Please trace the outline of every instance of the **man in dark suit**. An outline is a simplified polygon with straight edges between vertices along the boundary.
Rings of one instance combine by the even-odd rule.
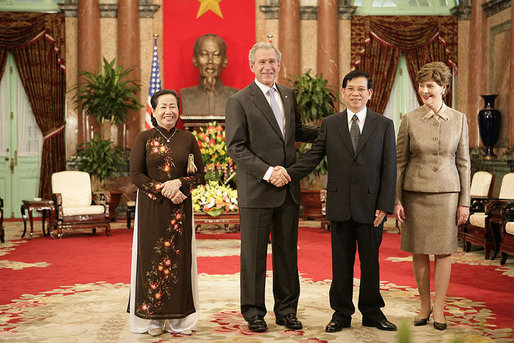
[[[286,169],[292,180],[299,180],[308,174],[326,155],[328,160],[327,206],[327,219],[331,221],[332,258],[333,278],[330,290],[330,304],[334,312],[332,319],[326,327],[326,332],[336,332],[351,326],[351,317],[355,310],[352,300],[353,288],[353,271],[357,243],[361,268],[361,277],[358,307],[362,315],[362,324],[385,330],[396,330],[396,326],[387,320],[381,309],[385,305],[379,290],[379,247],[382,239],[383,223],[387,214],[393,211],[396,174],[396,156],[394,126],[391,120],[368,109],[366,105],[373,93],[371,80],[365,72],[354,70],[346,75],[343,80],[343,99],[347,107],[345,111],[329,116],[323,120],[320,133],[309,151],[302,156],[298,162]]]
[[[301,329],[302,325],[296,316],[300,288],[297,263],[297,246],[299,207],[301,194],[298,180],[281,187],[274,187],[271,182],[284,184],[289,181],[279,168],[275,169],[271,166],[288,166],[295,162],[295,141],[312,141],[317,137],[318,127],[302,125],[293,90],[289,88],[275,83],[280,67],[281,54],[277,48],[268,43],[255,43],[249,54],[250,68],[255,75],[254,82],[229,98],[226,107],[226,141],[229,154],[237,165],[237,188],[240,213],[241,248],[241,312],[248,322],[250,331],[261,332],[268,330],[264,317],[266,313],[265,300],[265,287],[267,248],[270,232],[273,255],[273,275],[274,311],[277,324],[284,325],[290,329]]]

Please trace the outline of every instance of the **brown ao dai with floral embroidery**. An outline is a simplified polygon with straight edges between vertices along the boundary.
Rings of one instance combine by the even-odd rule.
[[[204,182],[204,170],[200,150],[194,137],[191,133],[173,128],[169,130],[159,127],[160,133],[155,128],[139,133],[131,152],[130,161],[132,182],[139,188],[137,203],[138,256],[137,260],[135,313],[138,317],[150,319],[172,319],[183,318],[196,311],[194,307],[191,282],[192,253],[191,248],[193,231],[191,190]],[[175,179],[180,179],[182,183],[181,191],[188,197],[182,204],[174,204],[160,193],[159,184]],[[187,158],[193,152],[195,164],[199,168],[194,175],[186,176]],[[163,135],[170,139],[165,139]]]

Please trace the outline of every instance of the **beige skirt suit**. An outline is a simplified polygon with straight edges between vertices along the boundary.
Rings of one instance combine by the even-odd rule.
[[[451,254],[457,251],[457,220],[456,213],[458,205],[469,206],[470,200],[470,165],[467,120],[465,115],[443,104],[438,116],[434,115],[433,111],[424,105],[406,114],[402,120],[398,134],[397,145],[397,179],[395,204],[403,204],[406,220],[401,226],[401,249],[415,254]]]

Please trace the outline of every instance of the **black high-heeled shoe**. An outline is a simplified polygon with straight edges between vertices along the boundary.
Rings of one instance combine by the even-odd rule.
[[[430,316],[432,312],[432,308],[426,318],[418,319],[415,318],[414,321],[414,326],[422,326],[427,325],[427,323],[429,320]]]
[[[434,320],[433,325],[435,329],[442,331],[446,329],[447,328],[447,324],[445,316],[444,319],[445,317],[445,322],[443,323],[436,322],[434,318]]]

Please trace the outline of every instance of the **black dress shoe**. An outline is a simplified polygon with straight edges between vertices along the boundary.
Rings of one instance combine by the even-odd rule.
[[[260,315],[256,315],[256,316],[250,318],[248,321],[249,330],[255,332],[263,332],[267,330],[267,325],[263,318],[264,317]]]
[[[326,332],[330,332],[331,333],[340,331],[344,328],[348,328],[351,327],[351,320],[331,320],[327,325],[325,329]]]
[[[374,320],[369,320],[365,318],[363,318],[362,323],[363,326],[371,327],[375,327],[381,330],[390,331],[396,331],[397,329],[396,325],[390,322],[386,319]]]
[[[277,316],[276,320],[276,324],[281,325],[285,325],[285,327],[289,329],[296,330],[302,329],[302,324],[297,318],[295,314],[291,313],[283,317],[278,318]]]

